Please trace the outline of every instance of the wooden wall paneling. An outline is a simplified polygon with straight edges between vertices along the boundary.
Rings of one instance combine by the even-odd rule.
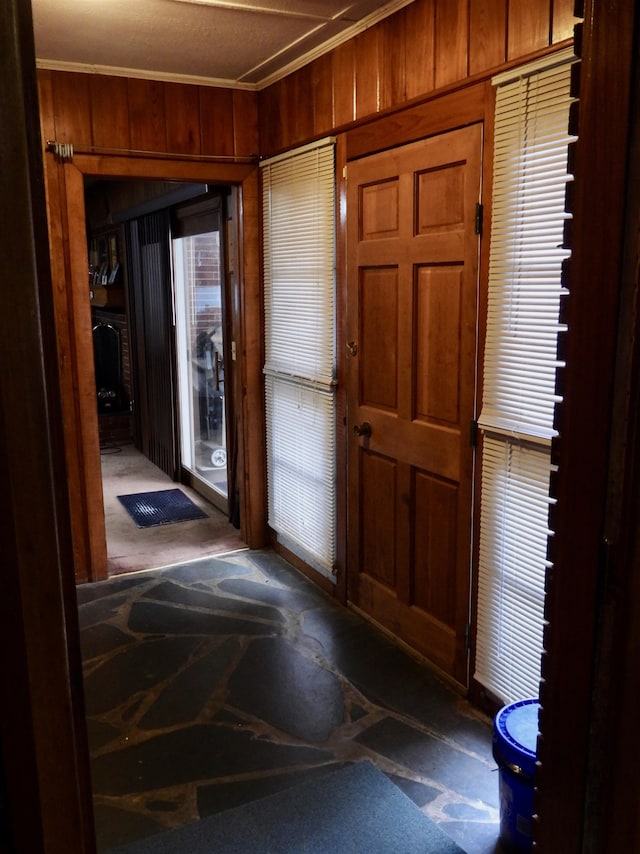
[[[84,493],[82,487],[81,434],[76,402],[76,384],[74,370],[76,361],[72,311],[67,283],[67,259],[65,252],[67,245],[66,199],[64,187],[64,166],[55,161],[53,154],[47,154],[44,161],[47,198],[52,295],[55,320],[60,401],[65,441],[66,475],[68,489],[72,534],[72,544],[76,583],[90,580],[90,553],[87,530],[85,523]]]
[[[507,60],[513,60],[548,46],[550,42],[550,15],[551,9],[550,0],[509,0],[508,15],[508,31]]]
[[[327,53],[315,60],[311,65],[311,82],[313,102],[314,126],[314,135],[321,136],[331,132],[335,126],[334,113],[334,96],[333,59],[331,53]]]
[[[468,0],[436,0],[435,41],[435,83],[436,89],[465,79],[468,73],[469,27]]]
[[[640,762],[640,744],[634,734],[637,729],[637,699],[640,695],[640,669],[637,665],[640,648],[640,528],[637,523],[640,515],[640,315],[637,311],[640,300],[640,111],[636,110],[631,114],[626,185],[625,249],[623,253],[617,341],[616,380],[613,398],[611,457],[609,464],[609,502],[605,536],[610,545],[606,579],[601,595],[602,609],[598,646],[600,650],[592,694],[594,711],[590,731],[592,773],[587,798],[592,805],[600,799],[602,807],[590,809],[585,824],[585,836],[592,843],[588,853],[611,854],[622,851],[640,851],[640,783],[636,770]],[[638,104],[640,97],[640,69],[637,39],[634,54],[630,104]]]
[[[81,443],[79,422],[76,405],[74,366],[76,360],[67,271],[68,258],[64,255],[67,246],[66,203],[63,164],[57,161],[52,153],[47,153],[43,160],[48,213],[48,226],[52,296],[56,330],[57,358],[61,413],[65,442],[66,476],[71,524],[73,558],[76,582],[89,581],[90,552],[84,516],[80,449]],[[43,147],[46,140],[55,138],[54,92],[53,81],[59,75],[50,71],[40,71],[38,75],[40,119]],[[59,86],[58,93],[59,104],[63,89]]]
[[[130,130],[130,144],[133,151],[166,152],[167,147],[165,113],[164,86],[162,82],[131,78],[127,80]]]
[[[403,10],[386,19],[380,26],[379,33],[378,57],[379,95],[379,109],[383,110],[402,103],[406,100],[406,22]]]
[[[80,155],[74,156],[74,164],[83,174],[98,175],[108,178],[139,179],[150,179],[158,181],[178,181],[198,183],[241,183],[256,167],[249,163],[204,163],[196,159],[178,162],[159,158],[133,158],[124,156]]]
[[[58,270],[54,296],[59,304],[56,308],[56,323],[70,498],[72,505],[74,564],[80,571],[75,581],[94,581],[106,577],[106,551],[95,394],[89,300],[86,285],[86,246],[84,236],[84,174],[108,177],[244,184],[248,182],[248,196],[243,212],[248,220],[241,250],[243,270],[248,282],[247,309],[252,340],[247,358],[254,388],[260,385],[262,362],[256,351],[261,335],[258,265],[258,216],[255,166],[251,164],[206,164],[195,160],[184,162],[97,155],[76,155],[72,164],[57,164],[50,153],[47,157],[48,170],[57,180],[50,179],[49,211],[54,269]],[[263,501],[256,500],[256,507],[247,505],[242,533],[253,548],[266,544]],[[264,463],[259,455],[264,432],[259,429],[250,446],[254,456],[245,463],[245,480],[240,484],[243,497],[248,483],[264,484]],[[247,431],[255,430],[255,414],[261,405],[247,393],[240,402]],[[68,243],[69,256],[61,254]]]
[[[90,75],[89,88],[91,103],[91,122],[93,145],[100,148],[130,149],[128,95],[127,82],[126,78],[100,75]]]
[[[243,536],[250,548],[259,548],[268,545],[266,477],[266,457],[264,445],[265,428],[264,419],[264,390],[262,368],[264,363],[262,310],[263,300],[260,272],[259,188],[258,171],[256,167],[243,181],[238,225],[239,241],[239,261],[242,271],[242,285],[240,290],[242,326],[241,359],[240,367],[244,394],[238,406],[242,405],[241,444],[243,461],[238,484],[241,489],[241,520]]]
[[[405,63],[406,97],[410,99],[431,92],[435,85],[435,0],[416,0],[403,10],[405,15],[406,41],[405,45],[406,55]]]
[[[82,466],[81,431],[77,403],[75,367],[77,362],[75,347],[73,317],[70,295],[67,285],[67,237],[66,202],[63,165],[54,162],[52,153],[46,156],[46,169],[52,285],[56,331],[61,406],[65,440],[66,469],[72,530],[72,542],[76,582],[92,581],[88,532],[85,522],[85,495],[83,487]]]
[[[356,119],[377,113],[380,109],[379,92],[379,46],[381,25],[379,24],[366,30],[355,37],[355,82],[356,104]]]
[[[72,163],[64,163],[64,172],[67,234],[69,258],[67,285],[69,308],[69,328],[74,351],[74,380],[77,410],[76,414],[79,444],[77,450],[79,468],[78,487],[83,505],[86,509],[84,534],[88,553],[91,581],[107,578],[107,554],[98,423],[90,299],[87,281],[88,257],[85,231],[76,227],[76,223],[85,223],[84,176]]]
[[[55,138],[55,120],[53,98],[53,93],[52,72],[49,70],[39,70],[37,76],[40,123],[43,151],[47,140]]]
[[[605,4],[592,0],[586,3],[580,74],[580,93],[573,196],[572,256],[569,267],[564,379],[564,403],[559,407],[560,455],[560,463],[555,480],[557,502],[552,509],[551,567],[546,582],[544,647],[540,699],[542,736],[538,743],[537,791],[533,806],[539,818],[534,834],[540,852],[571,854],[605,849],[583,838],[584,818],[594,819],[603,804],[585,801],[585,780],[589,771],[588,741],[594,724],[592,703],[601,704],[607,709],[606,725],[616,727],[620,708],[593,688],[594,658],[607,657],[605,648],[595,657],[597,630],[602,627],[602,604],[611,579],[618,542],[609,543],[607,529],[607,495],[614,496],[620,484],[608,483],[611,447],[612,398],[615,385],[615,354],[621,280],[624,231],[624,202],[628,192],[629,114],[632,105],[630,83],[636,58],[633,35],[638,13],[635,4],[620,0]],[[604,758],[608,767],[615,757],[611,752]]]
[[[312,78],[310,65],[306,65],[291,75],[291,83],[290,98],[287,107],[294,119],[293,136],[296,144],[308,140],[313,137],[314,129],[314,107],[312,93]]]
[[[555,44],[573,37],[574,27],[580,20],[574,13],[575,0],[552,0],[552,24],[551,29],[552,39],[552,43]]]
[[[332,53],[333,66],[334,112],[335,127],[339,127],[353,122],[356,116],[356,102],[355,95],[356,91],[355,72],[355,40],[351,39],[338,47]]]
[[[203,155],[227,157],[234,154],[234,127],[233,90],[214,87],[200,86],[199,91],[199,104],[201,139],[201,151]]]
[[[106,553],[103,510],[100,494],[100,466],[88,294],[85,306],[82,297],[86,280],[86,247],[84,243],[84,174],[102,174],[117,177],[146,177],[158,179],[201,180],[242,181],[254,167],[229,164],[204,172],[201,162],[181,163],[178,175],[165,161],[76,154],[73,165],[56,163],[52,154],[47,155],[47,172],[53,279],[69,488],[73,526],[74,563],[79,572],[76,581],[96,580],[106,574]],[[171,150],[186,153],[200,149],[200,100],[198,87],[127,80],[126,90],[131,126],[131,146],[139,151],[167,150],[165,117],[168,113]],[[43,112],[43,129],[50,130],[55,116],[57,139],[88,145],[92,142],[89,76],[54,72],[41,75],[41,108]],[[258,149],[257,96],[254,92],[233,92],[233,112],[225,116],[233,129],[233,144],[241,153],[256,154]],[[106,147],[115,147],[105,125],[101,142]],[[245,251],[245,255],[251,264],[252,251]],[[102,102],[107,95],[106,86],[100,97]],[[167,89],[167,110],[164,98]]]
[[[383,117],[347,132],[347,155],[349,160],[392,147],[400,145],[471,123],[482,121],[484,116],[484,83],[479,83],[455,91],[442,98],[436,98],[391,115]]]
[[[469,71],[471,75],[495,68],[506,61],[507,37],[507,10],[508,0],[474,0],[470,5],[470,16]]]
[[[507,63],[548,49],[552,37],[555,44],[571,38],[574,19],[571,7],[573,0],[415,0],[400,11],[336,48],[327,56],[315,61],[309,67],[311,92],[321,95],[313,101],[314,124],[313,135],[318,136],[330,130],[347,129],[353,122],[375,116],[379,111],[402,107],[405,101],[428,97],[434,89],[464,85],[469,77],[496,72]],[[307,136],[292,127],[296,110],[303,109],[305,129],[308,122],[307,108],[308,92],[297,90],[292,80],[286,78],[260,93],[261,154],[269,155],[293,145]],[[333,123],[329,128],[329,76],[333,85]]]
[[[50,272],[42,150],[38,118],[38,96],[30,3],[5,0],[0,5],[0,119],[1,133],[0,260],[2,379],[0,386],[0,475],[3,487],[0,539],[2,551],[2,595],[0,599],[0,773],[1,778],[0,850],[50,854],[56,851],[90,854],[96,851],[82,692],[82,675],[72,563],[69,507],[67,502],[55,323]]]
[[[167,147],[169,153],[192,155],[200,155],[199,87],[192,85],[187,85],[176,83],[164,83],[166,119]]]
[[[239,157],[257,157],[260,151],[260,142],[258,120],[258,96],[256,92],[245,90],[233,90],[232,100],[233,112],[234,154]]]
[[[281,97],[282,81],[278,81],[259,93],[260,154],[264,156],[270,156],[281,149],[283,136],[281,115],[282,111],[282,101]]]
[[[295,99],[296,88],[294,75],[289,75],[281,81],[280,89],[281,105],[281,110],[280,119],[282,135],[281,143],[284,148],[289,148],[295,145],[297,141],[296,130],[297,123],[295,113],[297,106]]]
[[[55,119],[55,139],[59,142],[66,142],[71,143],[75,146],[91,146],[92,142],[91,129],[91,108],[89,84],[89,75],[80,73],[66,72],[53,72],[52,77],[54,115]]]

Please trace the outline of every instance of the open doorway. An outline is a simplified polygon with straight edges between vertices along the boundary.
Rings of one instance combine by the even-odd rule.
[[[227,315],[227,257],[234,268],[233,252],[227,251],[226,218],[233,215],[234,193],[230,188],[176,182],[101,180],[88,179],[85,188],[92,323],[108,567],[110,575],[218,553],[245,546],[238,527],[235,497],[234,443],[227,419],[234,419],[232,380],[225,390],[225,365],[230,374],[227,329],[233,327]],[[177,485],[207,516],[181,523],[179,531],[172,525],[138,530],[118,500],[123,495],[157,492]]]

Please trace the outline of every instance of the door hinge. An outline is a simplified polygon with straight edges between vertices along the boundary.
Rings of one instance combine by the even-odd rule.
[[[343,167],[342,174],[343,179],[346,180],[347,178],[347,173],[348,171],[346,163]]]
[[[478,202],[476,205],[475,220],[475,233],[481,236],[483,229],[483,204]]]
[[[477,420],[473,419],[470,422],[470,443],[471,447],[477,447],[478,439],[478,424]]]

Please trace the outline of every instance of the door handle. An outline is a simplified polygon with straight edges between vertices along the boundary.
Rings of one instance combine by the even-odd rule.
[[[370,437],[372,432],[371,424],[367,421],[365,421],[360,425],[355,425],[353,429],[355,434],[359,437]]]

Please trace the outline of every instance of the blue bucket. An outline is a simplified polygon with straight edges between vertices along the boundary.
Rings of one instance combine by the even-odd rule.
[[[499,767],[500,834],[502,842],[519,851],[532,851],[532,828],[534,783],[538,726],[539,701],[535,699],[526,699],[504,706],[495,717],[493,735],[493,756]]]

